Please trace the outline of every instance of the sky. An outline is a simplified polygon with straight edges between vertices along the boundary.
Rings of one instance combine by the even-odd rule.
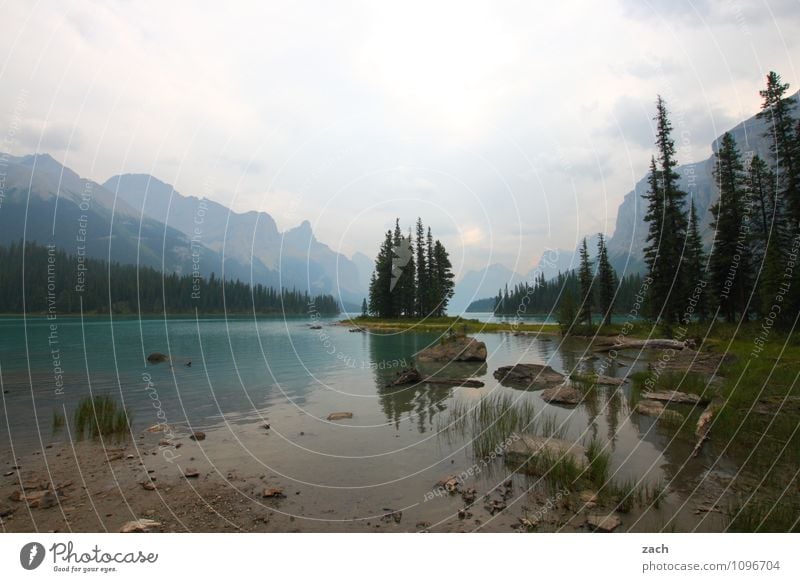
[[[0,136],[15,126],[14,139],[5,142],[10,154],[48,153],[83,176],[101,182],[119,173],[149,173],[174,186],[183,194],[210,198],[240,211],[256,210],[270,213],[283,231],[309,219],[318,239],[348,256],[358,250],[372,256],[396,216],[409,228],[419,215],[449,249],[458,275],[496,262],[525,274],[547,248],[572,249],[585,234],[613,233],[618,205],[646,171],[653,146],[654,101],[660,93],[680,123],[681,163],[708,158],[712,139],[758,110],[765,73],[776,69],[795,91],[800,85],[800,1],[627,0],[599,2],[269,2],[224,6],[219,2],[3,2],[0,31]]]

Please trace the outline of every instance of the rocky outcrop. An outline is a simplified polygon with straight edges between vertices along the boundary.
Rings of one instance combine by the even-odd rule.
[[[417,360],[421,362],[446,362],[450,361],[467,362],[482,362],[486,360],[487,354],[485,343],[470,337],[464,336],[465,337],[444,338],[440,344],[428,347],[420,352],[416,355]]]
[[[150,363],[160,363],[168,361],[169,357],[165,354],[158,352],[153,352],[147,356],[147,361]]]
[[[562,385],[551,388],[545,390],[541,393],[541,397],[545,402],[557,404],[576,405],[580,403],[583,399],[583,393],[576,388],[566,385]]]
[[[494,373],[494,377],[499,380],[501,384],[512,387],[519,388],[544,388],[557,384],[561,384],[565,381],[565,376],[557,372],[547,365],[531,364],[517,364],[510,366],[504,366],[497,369]]]

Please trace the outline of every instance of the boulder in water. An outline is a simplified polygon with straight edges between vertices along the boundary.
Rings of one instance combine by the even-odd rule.
[[[449,361],[470,362],[482,362],[486,360],[487,354],[485,343],[470,337],[464,336],[465,337],[444,338],[440,344],[428,347],[417,354],[418,361],[423,362],[445,362]]]

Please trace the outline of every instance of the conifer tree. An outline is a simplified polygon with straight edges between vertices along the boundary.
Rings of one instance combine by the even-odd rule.
[[[452,266],[447,251],[440,241],[436,240],[434,244],[434,248],[433,252],[435,269],[433,278],[436,282],[436,304],[434,308],[434,315],[440,317],[444,315],[449,301],[452,297],[454,293],[454,276],[452,272]]]
[[[598,233],[598,268],[597,272],[598,284],[598,300],[601,317],[600,326],[610,323],[611,315],[613,311],[617,282],[616,275],[613,268],[609,262],[607,249],[603,233]]]
[[[710,208],[714,218],[715,238],[710,263],[710,279],[714,293],[713,298],[728,322],[735,322],[738,315],[742,315],[746,320],[749,291],[749,280],[751,272],[750,259],[749,218],[745,204],[743,166],[736,143],[730,133],[725,133],[722,138],[716,157],[715,175],[719,192],[719,200]]]
[[[417,317],[423,317],[429,312],[427,290],[429,284],[430,276],[426,254],[425,230],[421,218],[418,217],[416,225],[416,262],[417,284],[416,303],[415,308]]]
[[[680,268],[682,255],[685,249],[688,221],[684,200],[687,194],[678,187],[679,176],[675,170],[677,163],[674,141],[671,136],[672,128],[664,100],[659,96],[657,100],[657,113],[655,118],[657,129],[656,143],[658,152],[657,158],[652,158],[649,179],[649,190],[645,196],[648,205],[645,217],[649,228],[645,253],[645,259],[652,282],[649,288],[650,311],[661,324],[667,334],[671,334],[673,325],[678,322],[684,311],[684,298],[687,285],[684,271]]]
[[[782,83],[781,75],[771,71],[767,76],[767,86],[759,93],[763,99],[762,110],[757,116],[766,122],[767,128],[764,135],[769,140],[773,166],[777,181],[777,196],[785,202],[789,222],[789,230],[794,233],[800,223],[800,152],[798,152],[797,135],[793,113],[796,101],[787,95],[789,84]]]
[[[690,205],[689,224],[684,265],[686,270],[686,276],[689,283],[689,291],[690,295],[686,302],[694,303],[694,311],[700,321],[705,321],[708,314],[708,295],[706,291],[706,279],[705,275],[706,263],[706,257],[703,246],[702,238],[699,231],[699,222],[694,201],[691,200]]]
[[[581,297],[580,312],[580,321],[586,325],[591,326],[592,322],[592,312],[591,308],[593,299],[592,288],[593,281],[592,266],[589,256],[586,238],[584,238],[580,250],[580,257],[579,276]]]

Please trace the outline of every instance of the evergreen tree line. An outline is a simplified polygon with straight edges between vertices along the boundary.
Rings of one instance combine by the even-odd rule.
[[[454,277],[448,253],[443,244],[432,236],[430,226],[426,231],[421,218],[417,219],[414,237],[410,231],[407,236],[403,235],[397,218],[394,230],[388,230],[378,252],[369,288],[369,301],[362,304],[362,314],[385,318],[441,316],[445,315],[448,303],[454,293]]]
[[[260,284],[253,286],[238,280],[223,280],[212,274],[207,279],[189,275],[165,274],[152,268],[110,263],[96,259],[75,257],[60,250],[31,243],[0,246],[0,313],[46,313],[63,314],[80,313],[82,301],[85,313],[108,313],[110,307],[114,314],[136,313],[194,313],[195,309],[203,313],[306,314],[312,311],[322,314],[338,314],[337,301],[330,295],[311,296],[308,292],[267,287]]]
[[[691,321],[720,317],[729,322],[746,321],[754,317],[770,316],[776,326],[790,326],[800,304],[800,270],[794,268],[800,238],[800,123],[792,113],[797,103],[787,95],[789,85],[782,83],[780,75],[771,71],[767,76],[766,88],[759,92],[764,101],[758,117],[766,122],[765,138],[770,142],[770,160],[754,155],[747,161],[730,132],[723,135],[716,153],[714,174],[719,194],[717,202],[710,208],[714,238],[710,252],[706,253],[699,230],[697,213],[693,201],[686,203],[687,193],[679,189],[674,140],[665,102],[660,96],[656,102],[657,154],[651,160],[648,191],[646,195],[648,233],[645,258],[651,283],[647,305],[649,315],[668,332]]]
[[[519,315],[552,312],[562,306],[567,314],[559,317],[565,324],[580,323],[590,325],[594,321],[593,314],[598,313],[600,324],[608,322],[615,311],[630,311],[636,301],[636,296],[642,285],[642,276],[637,273],[630,274],[620,280],[610,263],[604,237],[599,233],[596,266],[590,258],[586,238],[581,243],[579,269],[560,274],[548,281],[541,272],[533,282],[524,282],[500,291],[487,307],[502,315]],[[472,305],[473,309],[484,305],[476,302]],[[563,320],[564,316],[570,321]]]

